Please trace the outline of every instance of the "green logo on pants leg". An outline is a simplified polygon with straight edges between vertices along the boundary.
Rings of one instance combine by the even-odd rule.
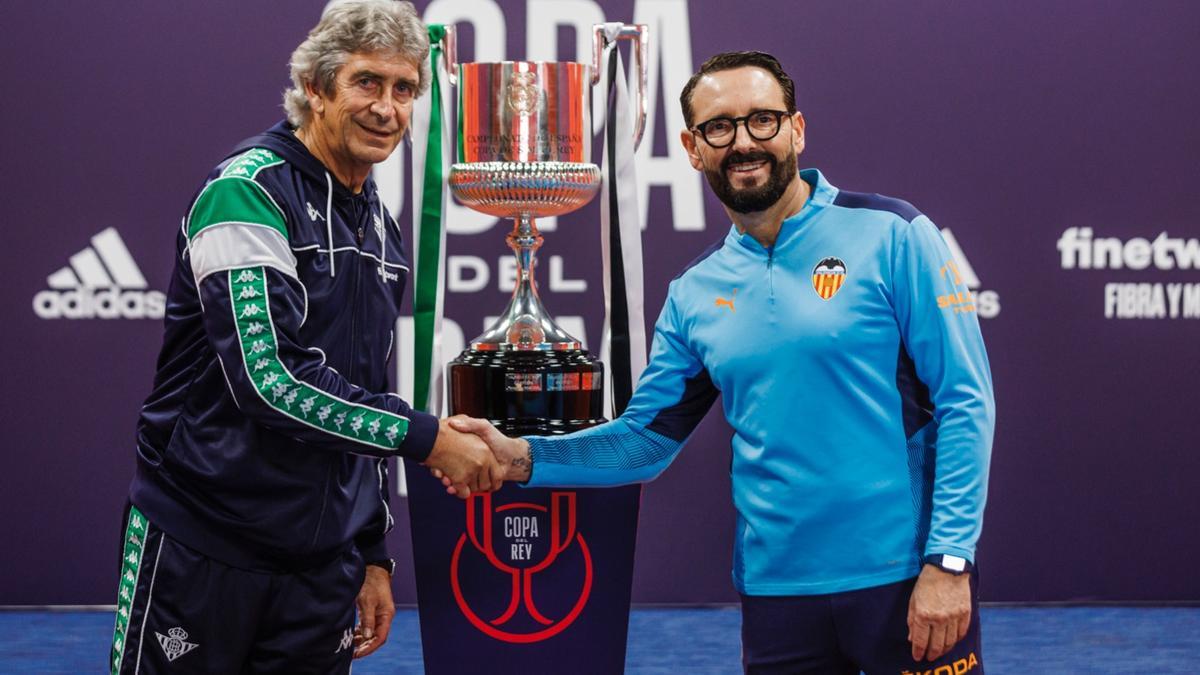
[[[111,669],[114,674],[119,672],[129,626],[130,616],[134,596],[137,586],[149,523],[141,512],[135,507],[131,507],[126,532],[121,568],[113,643],[111,657]]]

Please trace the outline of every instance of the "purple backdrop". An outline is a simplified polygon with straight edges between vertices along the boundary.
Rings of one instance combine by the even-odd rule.
[[[575,32],[554,17],[645,21],[654,28],[656,109],[641,169],[649,211],[645,235],[647,307],[653,321],[673,274],[729,226],[719,206],[678,158],[677,89],[704,57],[724,49],[755,48],[776,53],[797,80],[799,104],[808,122],[808,148],[800,163],[821,168],[835,185],[904,197],[950,231],[974,275],[995,379],[999,413],[986,526],[979,553],[985,600],[1200,600],[1200,546],[1194,536],[1200,471],[1196,416],[1200,322],[1200,211],[1193,196],[1200,150],[1200,98],[1194,76],[1200,61],[1200,7],[1191,2],[859,2],[675,1],[439,0],[417,5],[437,18],[470,17],[480,25],[462,27],[463,58],[575,58]],[[134,314],[165,290],[178,218],[198,182],[232,144],[277,120],[288,55],[317,18],[323,3],[202,2],[47,3],[18,0],[6,4],[6,39],[0,42],[10,92],[0,139],[5,232],[2,345],[10,361],[3,389],[3,541],[8,542],[0,604],[112,604],[120,513],[133,464],[133,421],[150,384],[162,326],[155,319],[42,317],[78,311],[76,292],[96,253]],[[633,600],[641,602],[710,602],[736,599],[728,575],[733,516],[728,496],[729,429],[712,414],[674,465],[644,492]],[[551,312],[579,316],[593,345],[600,333],[599,206],[595,202],[548,232],[539,277]],[[491,280],[473,292],[467,276],[447,297],[447,311],[469,340],[506,301],[496,279],[504,249],[502,224],[467,234],[449,236],[450,255],[482,258]],[[415,601],[403,498],[395,497],[398,602]],[[550,256],[562,256],[562,279],[587,281],[586,292],[550,282]]]

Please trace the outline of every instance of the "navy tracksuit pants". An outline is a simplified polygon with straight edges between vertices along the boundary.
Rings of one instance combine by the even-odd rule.
[[[971,577],[972,613],[967,635],[946,654],[934,661],[913,662],[907,627],[908,606],[916,578],[876,587],[834,594],[805,596],[742,596],[742,622],[743,666],[748,675],[856,675],[861,671],[871,675],[982,675],[984,671],[980,638],[977,571]]]
[[[123,544],[117,615],[109,666],[112,673],[229,673],[348,673],[354,648],[355,601],[366,571],[360,555],[353,547],[338,558],[316,568],[292,573],[255,572],[231,567],[200,554],[177,541],[149,522],[136,508],[130,508]]]

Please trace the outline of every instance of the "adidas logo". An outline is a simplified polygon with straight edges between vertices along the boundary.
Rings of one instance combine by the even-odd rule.
[[[992,290],[984,290],[980,280],[953,234],[949,228],[941,229],[942,236],[957,266],[957,274],[963,282],[973,293],[978,315],[981,319],[988,319],[993,318],[999,314],[1001,309],[999,292]]]
[[[43,290],[33,297],[33,309],[41,319],[87,319],[94,318],[159,319],[163,317],[165,308],[165,293],[147,289],[147,283],[116,229],[110,227],[92,237],[90,246],[71,256],[68,265],[49,275],[46,280],[50,290]]]

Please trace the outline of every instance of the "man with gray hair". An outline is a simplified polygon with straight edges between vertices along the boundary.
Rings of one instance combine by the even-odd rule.
[[[167,303],[164,340],[152,391],[142,409],[137,428],[137,467],[126,513],[111,671],[115,672],[349,672],[351,658],[368,655],[385,642],[394,612],[385,535],[393,524],[388,508],[387,457],[404,456],[448,474],[463,493],[498,488],[503,473],[483,442],[387,393],[387,367],[409,267],[400,230],[383,205],[369,172],[391,154],[408,127],[414,99],[429,86],[427,30],[408,1],[358,0],[333,4],[291,58],[292,87],[283,94],[288,120],[240,144],[211,172],[185,211]]]

